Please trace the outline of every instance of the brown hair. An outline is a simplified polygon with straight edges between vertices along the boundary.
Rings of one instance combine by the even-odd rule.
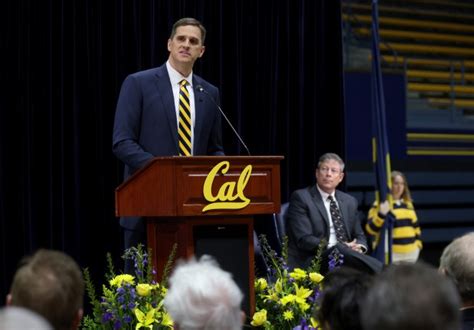
[[[177,28],[181,26],[189,26],[189,25],[198,27],[200,29],[201,33],[201,41],[203,45],[205,40],[206,34],[206,30],[204,26],[203,26],[201,22],[194,18],[182,18],[177,21],[173,25],[170,37],[171,40],[175,36]]]
[[[403,179],[404,183],[404,189],[402,194],[401,197],[404,202],[408,204],[412,204],[413,201],[411,195],[406,177],[405,176],[402,172],[398,171],[392,171],[391,174],[392,183],[396,176],[400,176]]]
[[[84,282],[81,270],[75,261],[69,256],[59,251],[40,249],[33,256],[23,259],[21,265],[15,274],[11,289],[11,305],[27,308],[39,314],[49,321],[56,330],[67,329],[71,329],[79,310],[83,308]]]

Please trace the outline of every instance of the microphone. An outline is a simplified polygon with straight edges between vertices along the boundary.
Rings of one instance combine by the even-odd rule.
[[[245,149],[248,155],[250,156],[251,154],[247,146],[244,142],[239,134],[233,126],[230,121],[227,117],[222,109],[217,103],[211,95],[200,85],[195,85],[195,89],[207,95],[218,109],[238,139]]]

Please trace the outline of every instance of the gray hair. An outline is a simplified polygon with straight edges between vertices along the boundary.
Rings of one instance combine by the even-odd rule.
[[[220,269],[212,257],[203,255],[198,262],[194,258],[188,262],[178,264],[175,269],[169,280],[170,287],[164,301],[164,305],[172,318],[178,325],[180,330],[197,329],[231,329],[240,330],[242,326],[241,304],[243,296],[240,290],[229,273]]]
[[[53,329],[51,325],[41,316],[28,309],[14,306],[5,307],[0,310],[0,330],[23,329],[49,330]]]
[[[440,270],[450,277],[454,282],[458,290],[461,297],[464,302],[474,302],[474,232],[471,232],[461,237],[454,239],[444,250],[440,259]]]
[[[319,168],[321,165],[323,163],[330,160],[334,160],[339,163],[341,168],[341,172],[345,171],[344,170],[345,165],[341,157],[334,153],[324,153],[319,159],[317,167]]]

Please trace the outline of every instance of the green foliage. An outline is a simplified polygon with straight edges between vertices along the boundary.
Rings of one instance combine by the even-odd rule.
[[[166,285],[176,252],[176,245],[174,245],[163,274],[161,284],[155,281],[156,273],[153,267],[151,251],[146,251],[141,244],[125,251],[123,258],[133,261],[135,274],[116,274],[111,255],[107,253],[107,271],[105,275],[106,283],[102,285],[101,297],[98,299],[88,268],[84,269],[84,276],[86,284],[86,289],[92,308],[92,315],[85,316],[82,323],[82,329],[138,329],[142,328],[157,329],[172,329],[173,323],[170,317],[164,308],[163,301],[167,291]]]
[[[316,253],[316,256],[307,270],[296,268],[292,271],[289,270],[287,265],[288,251],[288,239],[285,237],[282,249],[282,256],[280,257],[270,246],[265,236],[260,236],[260,242],[265,260],[270,269],[270,274],[268,280],[264,278],[259,278],[255,281],[256,303],[256,312],[253,316],[251,326],[267,329],[292,329],[299,326],[303,329],[320,329],[316,320],[313,316],[318,307],[318,299],[321,289],[321,285],[324,278],[319,272],[321,264],[321,255],[325,248],[324,242],[320,245]]]

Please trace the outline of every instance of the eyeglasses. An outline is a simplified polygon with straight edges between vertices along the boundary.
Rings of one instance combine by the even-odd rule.
[[[326,167],[322,167],[318,169],[321,173],[328,173],[330,172],[332,174],[337,174],[341,173],[341,170],[339,169]]]

